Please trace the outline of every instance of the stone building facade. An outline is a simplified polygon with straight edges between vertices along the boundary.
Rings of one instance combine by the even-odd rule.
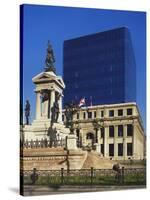
[[[87,149],[89,148],[94,149],[103,156],[115,160],[124,160],[133,159],[135,160],[144,158],[144,154],[145,138],[144,131],[139,111],[136,103],[123,103],[121,104],[117,104],[103,105],[88,107],[81,108],[78,113],[75,114],[73,119],[74,125],[74,133],[76,134],[78,147],[81,147]],[[62,118],[65,123],[65,117],[64,112]]]

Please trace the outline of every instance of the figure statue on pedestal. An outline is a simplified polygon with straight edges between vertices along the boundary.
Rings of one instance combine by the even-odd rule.
[[[73,115],[79,111],[79,109],[78,105],[77,105],[74,103],[69,103],[71,104],[67,104],[65,107],[65,111],[66,121],[66,127],[68,128],[72,128],[73,122]]]
[[[42,101],[43,102],[49,99],[47,98],[49,97],[48,94],[48,90],[46,89],[45,89],[41,91],[41,95]]]
[[[59,103],[58,103],[60,96],[61,95],[58,95],[55,102],[54,103],[52,108],[51,109],[51,114],[52,112],[51,117],[51,122],[52,124],[58,121],[59,114],[60,112],[59,107]]]
[[[50,139],[50,147],[56,147],[57,137],[57,132],[56,128],[52,125],[51,125],[48,130],[48,135]]]
[[[29,123],[30,109],[30,105],[29,100],[26,100],[25,111],[26,122],[27,126]]]
[[[45,67],[45,71],[54,71],[52,72],[56,73],[56,68],[55,70],[54,64],[55,60],[53,50],[49,40],[48,41],[48,45],[46,58],[45,62],[46,66]]]

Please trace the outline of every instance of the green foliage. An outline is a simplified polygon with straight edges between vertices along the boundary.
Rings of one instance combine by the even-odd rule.
[[[51,175],[43,176],[39,176],[38,180],[36,181],[35,185],[47,185],[51,186],[70,185],[110,185],[116,185],[120,184],[125,185],[146,185],[146,174],[144,173],[132,173],[128,174],[125,174],[122,182],[118,182],[118,180],[116,177],[116,175],[108,174],[91,177],[89,173],[89,176],[70,176],[68,175],[63,177],[59,176],[49,176]],[[24,183],[25,185],[29,185],[33,183],[32,182],[30,176],[26,176],[25,178],[24,176]]]

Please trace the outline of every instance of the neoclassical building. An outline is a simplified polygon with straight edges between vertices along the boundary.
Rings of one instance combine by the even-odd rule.
[[[77,141],[78,147],[88,149],[94,149],[98,152],[103,156],[114,160],[143,159],[144,157],[145,141],[145,137],[142,122],[138,108],[136,103],[120,103],[122,104],[98,105],[100,106],[85,107],[81,108],[78,113],[75,114],[73,119],[74,125],[74,131],[77,137]],[[64,112],[62,118],[65,124],[65,116]]]

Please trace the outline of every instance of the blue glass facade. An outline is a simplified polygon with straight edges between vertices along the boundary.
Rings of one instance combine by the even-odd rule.
[[[120,28],[102,32],[73,39],[64,41],[64,47],[63,72],[63,76],[66,87],[64,94],[64,104],[68,103],[72,101],[78,102],[82,97],[86,98],[87,105],[89,105],[92,99],[92,105],[108,104],[117,103],[131,102],[136,101],[136,67],[133,49],[132,48],[132,43],[129,30],[124,27]]]

